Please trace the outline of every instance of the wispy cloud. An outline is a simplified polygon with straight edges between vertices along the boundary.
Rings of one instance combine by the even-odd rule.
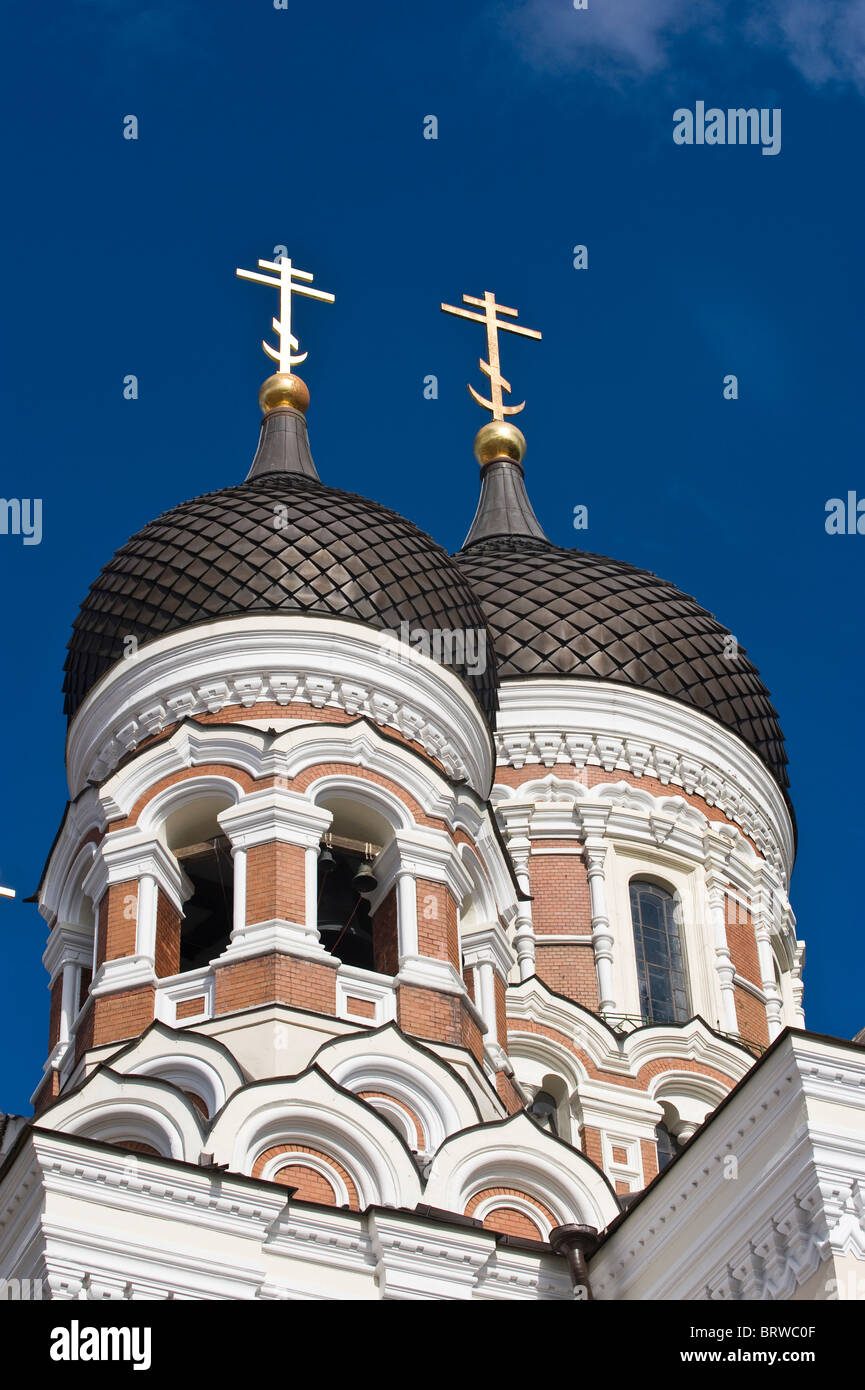
[[[587,9],[574,10],[573,0],[504,0],[495,13],[501,28],[535,67],[550,71],[586,71],[616,84],[660,74],[674,66],[682,57],[682,41],[714,48],[756,48],[782,55],[812,86],[847,85],[865,93],[865,0],[589,0]],[[693,52],[689,53],[689,67],[695,62]]]
[[[766,11],[755,3],[748,19],[747,31],[766,47],[774,48],[783,53],[809,83],[818,87],[830,84],[850,85],[865,93],[865,0],[773,0]]]

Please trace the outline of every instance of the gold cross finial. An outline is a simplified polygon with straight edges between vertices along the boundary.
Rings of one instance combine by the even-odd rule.
[[[280,290],[280,309],[279,318],[272,318],[272,326],[279,339],[279,345],[276,350],[263,340],[262,345],[264,352],[277,363],[279,373],[291,374],[292,368],[305,360],[309,353],[299,354],[299,341],[291,332],[292,293],[331,303],[335,302],[335,295],[309,287],[314,277],[312,273],[306,272],[294,267],[290,258],[283,256],[277,261],[258,260],[259,269],[275,272],[272,276],[238,268],[235,273],[238,277],[275,287]]]
[[[501,375],[498,339],[499,329],[536,339],[541,339],[541,333],[510,322],[500,320],[497,315],[502,314],[517,318],[518,310],[497,304],[493,292],[485,291],[483,300],[463,294],[463,302],[484,310],[479,313],[442,303],[440,308],[446,312],[484,324],[486,329],[488,360],[479,359],[480,370],[490,379],[491,400],[486,400],[468,383],[468,389],[474,400],[483,407],[490,410],[494,421],[504,421],[505,417],[521,412],[525,406],[525,401],[513,407],[503,404],[503,392],[511,393],[511,384]]]

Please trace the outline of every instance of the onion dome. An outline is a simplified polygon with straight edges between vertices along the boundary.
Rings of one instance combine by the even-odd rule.
[[[312,462],[304,413],[309,394],[299,379],[279,373],[264,384],[259,398],[264,412],[259,446],[246,482],[184,502],[147,525],[118,550],[93,583],[74,623],[65,668],[65,707],[70,720],[96,682],[123,656],[131,635],[140,646],[174,631],[213,621],[255,614],[305,614],[349,620],[399,635],[402,623],[426,630],[484,630],[484,618],[467,581],[448,553],[408,520],[371,500],[323,485]],[[472,690],[489,718],[496,707],[494,662],[483,673],[471,674],[456,662],[452,668]]]
[[[526,493],[522,464],[525,442],[519,431],[509,424],[494,421],[480,430],[475,451],[482,468],[480,501],[475,519],[457,560],[472,585],[492,633],[500,680],[567,677],[608,681],[642,688],[691,706],[734,732],[758,754],[783,790],[789,785],[783,735],[767,690],[741,645],[734,660],[724,655],[733,640],[729,631],[691,597],[652,573],[603,556],[555,546],[545,537]]]

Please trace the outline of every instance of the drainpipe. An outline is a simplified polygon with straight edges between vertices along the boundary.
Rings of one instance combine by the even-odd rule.
[[[574,1298],[583,1301],[589,1301],[593,1299],[587,1262],[587,1256],[593,1254],[598,1245],[598,1230],[594,1226],[573,1223],[555,1227],[550,1233],[549,1240],[555,1254],[562,1256],[567,1260],[574,1290]]]

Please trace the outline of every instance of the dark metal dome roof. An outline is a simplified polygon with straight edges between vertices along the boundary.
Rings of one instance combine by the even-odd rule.
[[[467,546],[456,557],[479,599],[494,639],[499,679],[569,676],[618,682],[654,691],[696,708],[738,734],[760,756],[782,788],[788,787],[783,735],[766,687],[741,646],[734,661],[724,655],[729,632],[691,597],[651,573],[600,555],[561,548],[534,536],[512,534],[485,537]]]
[[[308,461],[311,472],[275,471],[253,473],[245,483],[185,502],[150,523],[119,549],[93,584],[74,623],[65,668],[66,713],[72,717],[93,685],[124,653],[124,639],[133,635],[141,644],[179,629],[213,620],[254,613],[310,613],[357,621],[380,630],[398,630],[402,620],[424,629],[484,629],[484,618],[467,582],[449,555],[414,524],[375,502],[323,485]],[[495,664],[491,653],[484,674],[473,675],[454,665],[490,717],[496,707]]]

